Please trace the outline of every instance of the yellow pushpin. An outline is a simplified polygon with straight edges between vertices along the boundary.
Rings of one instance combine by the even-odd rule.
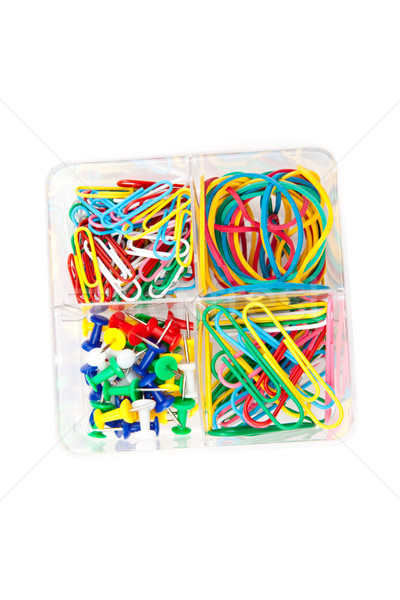
[[[82,322],[82,332],[85,338],[86,337],[87,337],[92,330],[94,325],[93,323],[89,321],[85,316]],[[108,325],[105,325],[103,328],[103,332],[107,330],[108,329]]]
[[[106,346],[103,350],[110,348],[115,351],[119,351],[124,349],[126,344],[126,338],[123,332],[116,328],[108,328],[104,333],[104,342]]]
[[[106,423],[112,421],[122,419],[128,423],[133,423],[135,420],[135,414],[132,408],[132,404],[128,399],[124,399],[121,403],[119,408],[103,413],[100,409],[96,409],[93,414],[94,423],[99,430],[104,429]]]

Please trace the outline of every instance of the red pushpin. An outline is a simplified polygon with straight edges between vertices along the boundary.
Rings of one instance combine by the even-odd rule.
[[[166,319],[165,323],[168,324],[168,322],[172,321],[173,325],[175,328],[180,330],[189,327],[189,330],[193,330],[194,326],[193,322],[191,322],[187,323],[187,321],[182,319],[177,318],[173,315],[172,311],[168,311],[167,321]]]
[[[155,339],[162,341],[169,346],[169,351],[173,352],[179,344],[181,337],[180,331],[171,325],[166,324],[164,330],[159,326],[156,318],[152,317],[147,324],[147,335]]]
[[[119,329],[125,332],[127,336],[129,342],[133,347],[143,342],[150,346],[154,347],[158,349],[158,346],[146,338],[148,334],[148,328],[146,324],[140,323],[133,325],[125,321],[125,315],[121,312],[117,312],[112,315],[109,322],[110,327]]]

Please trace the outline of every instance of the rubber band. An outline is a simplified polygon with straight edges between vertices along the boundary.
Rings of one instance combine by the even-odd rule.
[[[201,182],[199,207],[200,211],[199,246],[201,294],[216,294],[222,290],[251,291],[253,286],[260,290],[259,283],[267,285],[271,289],[289,289],[293,281],[298,289],[300,285],[322,284],[326,268],[326,242],[333,223],[333,213],[330,201],[316,174],[299,165],[295,170],[283,170],[258,174],[245,172],[233,173]]]

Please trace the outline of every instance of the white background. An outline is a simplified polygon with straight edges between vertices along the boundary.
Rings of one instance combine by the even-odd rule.
[[[0,597],[9,600],[36,595],[42,599],[131,597],[144,598],[354,598],[363,597],[398,598],[400,459],[399,362],[399,145],[400,103],[384,116],[400,100],[398,10],[395,2],[270,2],[236,1],[92,2],[3,2],[1,10],[0,149],[1,183],[1,375],[0,496],[7,494],[0,503]],[[19,480],[56,442],[45,184],[48,171],[61,161],[109,160],[190,152],[267,149],[313,145],[325,147],[339,160],[338,177],[353,317],[354,359],[358,397],[356,423],[346,443],[215,451],[188,451],[75,458],[57,446],[17,484]]]

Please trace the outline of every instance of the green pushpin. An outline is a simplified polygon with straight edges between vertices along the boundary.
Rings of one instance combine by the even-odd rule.
[[[99,439],[108,437],[99,430],[92,430],[89,434],[88,432],[88,436],[92,438],[96,438]]]
[[[91,401],[91,406],[95,409],[99,409],[103,411],[101,412],[107,412],[107,411],[115,409],[115,405],[109,402],[104,402],[94,401],[95,400]],[[105,382],[108,383],[109,385],[109,382]]]
[[[133,402],[142,398],[142,392],[151,392],[156,391],[165,392],[164,389],[149,387],[139,388],[140,380],[136,377],[129,385],[112,386],[108,381],[104,383],[103,390],[103,396],[106,402],[108,402],[112,396],[129,396]]]
[[[108,381],[105,382],[103,388],[103,396],[106,402],[108,402],[112,396],[129,396],[132,401],[138,400],[141,396],[141,394],[138,388],[139,383],[139,379],[135,377],[130,384],[126,385],[115,386],[111,386],[110,382]]]
[[[97,385],[104,382],[115,375],[121,379],[125,376],[122,370],[118,365],[115,357],[110,357],[110,366],[106,368],[101,371],[96,375],[92,377],[88,376],[86,377],[87,381],[96,392]]]
[[[155,364],[154,370],[157,378],[161,380],[166,381],[170,379],[175,376],[180,377],[183,375],[177,371],[178,365],[176,359],[172,356],[165,356],[158,359]]]
[[[177,410],[177,416],[181,426],[176,426],[172,427],[172,432],[177,435],[185,435],[190,434],[191,430],[186,424],[187,422],[188,412],[193,409],[196,404],[194,400],[188,398],[186,399],[179,398],[175,400],[173,405]]]

